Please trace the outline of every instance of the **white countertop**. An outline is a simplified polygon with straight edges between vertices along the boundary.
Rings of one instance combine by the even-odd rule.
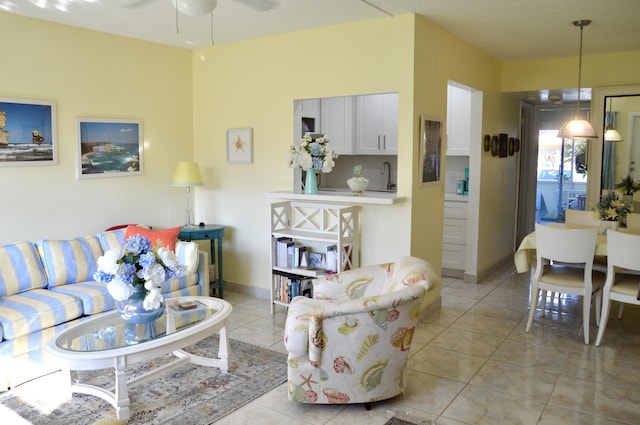
[[[351,191],[320,191],[316,194],[311,194],[299,193],[291,191],[274,191],[265,194],[265,197],[292,200],[334,202],[350,204],[356,204],[390,205],[406,201],[405,197],[400,197],[394,192],[378,192],[366,191],[361,195],[356,196]]]

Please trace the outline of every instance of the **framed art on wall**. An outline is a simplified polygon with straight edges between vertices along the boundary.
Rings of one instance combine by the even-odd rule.
[[[122,177],[127,176],[141,175],[143,171],[143,151],[142,128],[141,122],[137,120],[117,119],[77,118],[77,127],[78,178]]]
[[[420,186],[425,186],[440,182],[441,178],[442,142],[442,122],[443,121],[421,116],[420,125],[420,155],[421,161]]]
[[[252,150],[252,128],[236,128],[227,130],[227,162],[232,163],[252,163],[253,159]]]
[[[0,166],[9,165],[52,165],[57,164],[56,108],[55,102],[49,101],[0,98]]]

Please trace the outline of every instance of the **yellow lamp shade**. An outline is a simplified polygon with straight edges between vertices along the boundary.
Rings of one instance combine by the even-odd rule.
[[[199,186],[203,185],[203,181],[201,175],[198,163],[194,162],[178,162],[173,177],[172,186]]]

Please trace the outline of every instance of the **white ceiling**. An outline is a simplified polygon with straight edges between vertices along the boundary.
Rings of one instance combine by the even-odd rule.
[[[388,16],[381,9],[394,16],[413,12],[424,16],[434,23],[502,61],[570,56],[577,56],[579,44],[579,31],[571,22],[580,19],[592,19],[592,24],[584,29],[584,55],[635,50],[640,50],[640,0],[369,0],[365,2],[361,0],[218,0],[218,5],[213,13],[214,31],[214,43],[218,45],[277,34]],[[192,17],[180,14],[178,18],[179,33],[176,34],[176,13],[171,0],[0,0],[0,10],[8,12],[90,29],[186,48],[196,48],[210,46],[210,16]]]

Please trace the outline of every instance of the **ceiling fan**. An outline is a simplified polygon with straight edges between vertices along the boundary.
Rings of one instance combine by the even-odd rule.
[[[179,34],[179,13],[193,17],[202,17],[208,15],[211,17],[211,25],[210,44],[214,45],[213,26],[213,12],[217,5],[217,0],[161,0],[164,1],[169,1],[176,10],[175,19],[175,32]],[[243,4],[257,11],[265,11],[269,10],[275,6],[275,0],[232,0]],[[116,6],[126,8],[134,8],[142,6],[147,3],[160,0],[112,0]]]
[[[214,10],[217,5],[217,0],[168,0],[178,11],[188,16],[204,16],[209,14]],[[233,0],[255,10],[264,11],[271,9],[275,6],[275,0]],[[117,6],[125,8],[135,8],[157,0],[112,0]]]

